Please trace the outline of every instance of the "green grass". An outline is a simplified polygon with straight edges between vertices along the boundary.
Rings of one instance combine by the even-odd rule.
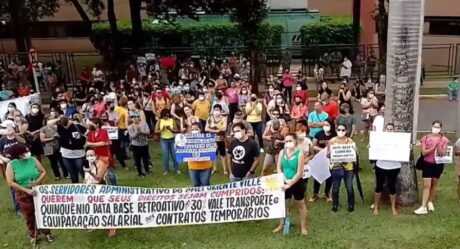
[[[135,248],[139,249],[158,248],[279,248],[287,249],[306,248],[402,248],[406,249],[417,248],[459,248],[460,236],[460,206],[457,201],[456,190],[457,179],[453,165],[446,166],[440,185],[438,198],[435,204],[436,212],[419,218],[411,213],[415,207],[400,208],[400,215],[396,217],[391,216],[388,205],[384,204],[379,217],[373,217],[369,208],[373,199],[373,173],[367,161],[367,152],[364,145],[360,145],[362,168],[361,176],[365,193],[365,203],[361,203],[355,187],[357,204],[355,213],[349,214],[346,210],[346,194],[342,183],[341,206],[338,213],[332,213],[329,206],[323,198],[314,204],[307,203],[308,211],[309,237],[300,237],[297,212],[293,206],[294,221],[293,234],[286,237],[272,234],[271,230],[277,226],[278,220],[255,221],[210,225],[179,226],[162,228],[119,230],[117,236],[111,239],[107,239],[107,231],[103,230],[90,233],[78,230],[54,230],[56,242],[50,245],[42,240],[38,247],[43,248],[62,248],[71,249],[102,248],[119,249]],[[0,187],[0,248],[30,248],[26,234],[25,224],[22,218],[17,218],[13,212],[9,190],[3,181]],[[117,170],[120,185],[150,187],[184,187],[191,185],[184,165],[180,165],[184,174],[163,176],[159,147],[156,143],[151,145],[154,162],[154,174],[141,180],[137,179],[130,160],[131,170]],[[220,173],[212,177],[212,184],[223,183],[229,181]],[[309,196],[312,191],[312,184],[310,180],[307,191]],[[55,183],[50,175],[46,183]]]

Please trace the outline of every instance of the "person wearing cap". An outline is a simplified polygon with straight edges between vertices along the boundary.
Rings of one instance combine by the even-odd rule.
[[[32,245],[35,246],[36,240],[38,235],[43,234],[45,235],[48,242],[54,242],[54,239],[49,229],[38,229],[35,217],[35,208],[34,197],[37,193],[33,188],[43,183],[46,176],[46,171],[40,162],[35,158],[30,156],[32,155],[25,144],[16,144],[8,149],[8,153],[11,155],[12,161],[9,162],[6,168],[6,179],[9,186],[15,190],[17,200],[22,214],[25,218],[29,237]]]
[[[339,116],[335,121],[335,126],[341,125],[345,125],[347,128],[346,136],[350,138],[352,138],[355,133],[356,129],[356,121],[354,116],[350,114],[350,107],[348,103],[342,103],[340,109],[341,114]]]

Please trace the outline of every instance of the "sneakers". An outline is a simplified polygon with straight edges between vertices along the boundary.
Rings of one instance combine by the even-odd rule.
[[[428,210],[427,207],[423,207],[423,206],[414,211],[414,214],[419,215],[423,215],[428,214]]]
[[[318,200],[318,195],[313,195],[309,200],[310,203],[312,203],[316,202],[317,198]]]
[[[328,195],[326,195],[325,199],[326,197],[326,202],[331,203],[332,203],[333,199],[332,201],[332,198],[330,194]]]
[[[427,210],[433,212],[434,212],[434,206],[432,202],[428,202],[427,205]]]

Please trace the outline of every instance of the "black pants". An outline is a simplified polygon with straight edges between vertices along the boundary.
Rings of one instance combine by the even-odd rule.
[[[153,131],[155,124],[155,116],[153,112],[153,111],[144,110],[144,112],[147,124],[151,132]]]
[[[390,195],[392,195],[396,194],[396,183],[398,175],[400,171],[400,168],[396,169],[388,170],[382,169],[377,166],[375,168],[376,185],[375,190],[376,193],[380,193],[383,191],[385,180],[386,177],[387,181],[387,185]]]
[[[64,177],[68,177],[69,175],[67,170],[64,165],[62,158],[62,157],[59,151],[57,151],[52,155],[47,156],[50,162],[50,165],[52,169],[53,173],[55,177],[61,177],[61,175],[60,168],[62,171],[62,173]]]
[[[137,146],[131,145],[132,150],[135,164],[139,176],[145,175],[144,174],[141,166],[143,163],[144,172],[148,173],[149,171],[149,151],[148,145],[144,146]]]
[[[233,117],[234,119],[235,113],[239,110],[239,106],[238,103],[230,103],[229,106],[229,115],[228,122],[233,122]]]
[[[110,148],[112,155],[114,155],[116,159],[124,169],[126,167],[125,156],[122,152],[122,151],[119,140],[111,140],[112,144],[111,142]]]
[[[329,197],[332,186],[332,179],[330,176],[325,182],[325,192],[324,192],[327,197],[328,195]],[[314,181],[314,195],[318,195],[319,193],[321,184],[315,180]]]
[[[292,94],[292,86],[290,87],[286,87],[285,85],[284,89],[284,93],[285,101],[290,104],[291,104]]]
[[[205,133],[206,122],[208,121],[200,119],[199,120],[201,131],[203,133]]]

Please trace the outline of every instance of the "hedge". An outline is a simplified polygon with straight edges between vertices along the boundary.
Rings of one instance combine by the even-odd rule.
[[[353,38],[352,19],[348,17],[322,17],[320,21],[304,25],[300,29],[302,43],[303,45],[326,44],[353,44]]]
[[[168,24],[155,24],[148,22],[143,22],[143,29],[144,33],[142,38],[146,42],[145,46],[172,47],[211,47],[234,46],[240,46],[244,45],[244,37],[242,37],[236,25],[232,23],[203,23],[181,24],[176,25]],[[264,23],[261,32],[261,46],[281,46],[281,35],[283,31],[283,25]],[[92,25],[92,39],[97,47],[101,49],[110,45],[107,41],[112,41],[110,27],[108,22],[99,22]],[[131,43],[135,38],[131,34],[131,25],[130,21],[118,21],[118,32],[115,36],[121,47],[131,47]]]

